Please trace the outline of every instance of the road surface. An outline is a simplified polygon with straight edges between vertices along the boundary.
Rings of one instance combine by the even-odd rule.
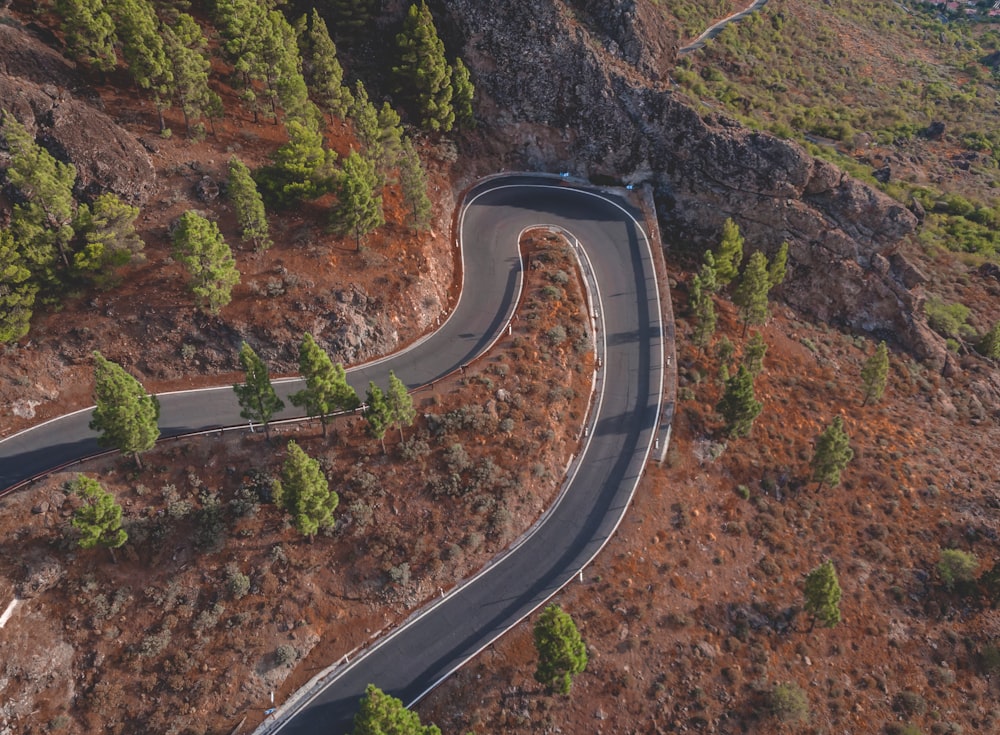
[[[650,245],[640,223],[640,213],[616,197],[537,177],[512,176],[489,179],[468,192],[458,224],[463,261],[463,290],[454,311],[440,329],[399,354],[349,370],[349,380],[362,394],[370,379],[384,386],[390,369],[413,387],[444,376],[481,353],[503,332],[516,305],[521,286],[520,233],[534,225],[556,226],[571,236],[585,254],[596,290],[592,309],[602,367],[584,446],[559,499],[533,531],[498,561],[422,611],[349,664],[326,676],[322,688],[281,709],[264,730],[291,735],[347,732],[360,697],[369,681],[410,705],[556,592],[598,553],[622,519],[650,453],[658,425],[663,379],[663,351],[660,303]],[[0,489],[97,451],[96,438],[88,428],[90,408],[46,423],[0,442]],[[219,425],[244,425],[230,386],[161,395],[161,430],[167,437]],[[297,380],[276,385],[284,396],[300,387]]]

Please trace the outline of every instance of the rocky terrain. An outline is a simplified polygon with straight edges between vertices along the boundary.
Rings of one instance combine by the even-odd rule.
[[[665,79],[678,43],[652,4],[624,1],[612,3],[583,2],[507,3],[501,8],[460,0],[445,3],[465,42],[462,51],[476,70],[483,117],[495,125],[494,152],[513,168],[566,170],[595,180],[655,183],[660,220],[668,239],[703,245],[712,243],[726,217],[735,217],[752,246],[771,254],[783,240],[791,244],[791,279],[783,295],[804,314],[871,334],[892,335],[905,347],[940,368],[947,358],[942,340],[927,327],[922,316],[919,280],[903,255],[887,259],[881,255],[914,230],[918,220],[904,206],[804,151],[801,147],[764,133],[752,132],[723,117],[704,119],[672,93]]]
[[[922,313],[926,288],[942,277],[917,256],[922,208],[892,199],[797,145],[692,106],[670,79],[681,38],[660,1],[580,0],[431,1],[446,46],[466,59],[477,85],[478,132],[421,141],[436,209],[433,231],[416,237],[401,222],[398,193],[386,196],[390,223],[360,252],[323,231],[324,202],[273,218],[274,250],[236,253],[244,280],[219,318],[195,313],[169,254],[168,227],[186,209],[208,210],[235,244],[234,217],[218,186],[230,153],[258,165],[283,141],[278,125],[251,123],[230,88],[219,86],[230,114],[206,141],[156,137],[153,108],[115,75],[100,80],[64,60],[50,22],[20,6],[0,27],[0,100],[54,153],[78,166],[82,198],[107,189],[139,205],[148,262],[134,265],[121,288],[71,299],[62,313],[38,313],[29,337],[0,354],[0,436],[90,401],[90,351],[98,347],[157,390],[232,381],[238,342],[248,338],[277,373],[294,373],[296,340],[309,329],[338,360],[351,363],[394,349],[429,328],[455,295],[450,231],[453,202],[473,178],[503,169],[567,171],[597,183],[653,184],[678,309],[681,397],[668,465],[652,469],[621,532],[582,583],[560,598],[582,625],[593,662],[570,700],[545,695],[532,681],[530,627],[524,624],[428,699],[421,711],[449,732],[924,732],[987,732],[1000,722],[995,700],[999,624],[987,598],[944,589],[934,571],[940,548],[973,550],[988,570],[999,536],[996,444],[1000,389],[997,367],[965,349],[950,352]],[[243,610],[218,638],[197,630],[200,650],[233,654],[224,688],[212,689],[216,674],[168,648],[147,667],[138,649],[115,650],[115,619],[106,614],[119,585],[152,647],[172,628],[149,606],[167,568],[185,572],[176,641],[198,605],[211,613],[234,557],[216,551],[200,582],[197,551],[180,538],[204,515],[203,492],[235,500],[247,479],[228,467],[263,459],[257,446],[233,439],[232,460],[216,458],[214,445],[165,449],[153,476],[139,482],[120,464],[102,465],[138,526],[153,525],[157,505],[180,487],[187,515],[127,560],[128,573],[140,576],[149,558],[161,566],[151,588],[81,554],[61,569],[99,568],[62,585],[67,596],[92,596],[95,575],[110,586],[87,617],[31,614],[32,631],[3,632],[21,655],[4,661],[0,691],[29,691],[3,732],[125,731],[157,696],[184,703],[183,719],[156,722],[155,731],[229,732],[243,712],[220,703],[238,690],[241,665],[257,684],[239,700],[259,720],[268,676],[282,683],[281,698],[338,651],[337,642],[316,638],[316,589],[298,590],[285,608]],[[725,442],[715,412],[724,341],[741,342],[734,310],[720,298],[720,337],[708,351],[686,345],[685,285],[703,247],[715,245],[723,219],[737,219],[750,247],[771,253],[786,239],[791,245],[790,272],[764,333],[769,349],[757,391],[766,408],[750,439]],[[378,533],[349,529],[380,550],[364,581],[322,568],[322,580],[349,598],[359,580],[376,589],[412,550],[414,586],[421,594],[485,558],[485,549],[459,533],[461,564],[431,540],[452,522],[434,514],[432,527],[406,525],[407,474],[377,459],[356,430],[343,431],[345,472],[388,471],[377,484],[344,487],[344,502],[391,508],[394,520],[365,519]],[[324,542],[301,554],[269,506],[257,524],[234,520],[231,546],[261,562],[247,606],[321,564]],[[14,559],[23,538],[59,556],[59,530],[69,512],[54,479],[43,502],[19,498],[3,551]],[[834,414],[845,417],[857,456],[842,487],[817,495],[808,479],[813,438]],[[802,575],[825,557],[836,559],[845,593],[845,625],[809,632],[800,605]],[[861,407],[856,385],[859,366],[879,338],[892,346],[891,386],[885,403]],[[955,277],[963,300],[996,315],[1000,296],[996,265],[975,263]],[[813,706],[808,725],[773,718],[766,695],[776,682],[799,681]],[[142,691],[131,694],[101,666],[113,658],[142,672]],[[255,615],[268,627],[248,652],[236,651],[239,627]],[[370,600],[359,606],[373,632],[399,611]],[[307,661],[276,664],[278,641],[315,651]],[[349,128],[335,123],[324,133],[341,154],[353,145]],[[393,33],[405,3],[392,1],[378,23]],[[487,402],[498,373],[483,373],[474,401]],[[79,683],[61,682],[57,673],[71,661],[80,668]],[[341,620],[348,603],[338,599],[323,609]],[[44,720],[32,717],[34,697],[43,691]],[[524,501],[523,520],[539,509],[535,496]],[[514,432],[506,454],[515,455],[525,438]],[[21,580],[4,579],[0,593],[9,596]],[[170,110],[167,122],[181,130],[180,112]],[[291,548],[290,559],[275,559],[275,547]],[[523,350],[513,363],[535,363]],[[475,436],[477,454],[491,444]]]
[[[87,198],[108,190],[134,205],[144,204],[154,191],[156,175],[148,154],[135,136],[125,131],[103,111],[101,99],[80,76],[72,63],[44,42],[56,40],[38,27],[21,28],[0,23],[0,98],[3,108],[12,114],[57,158],[73,164],[77,167],[79,194]]]

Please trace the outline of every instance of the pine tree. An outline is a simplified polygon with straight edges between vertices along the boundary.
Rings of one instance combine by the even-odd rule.
[[[8,230],[0,229],[0,344],[14,342],[28,333],[33,310],[37,287],[31,280],[31,272],[25,265],[13,236]]]
[[[403,137],[399,166],[401,196],[409,212],[410,225],[417,231],[429,229],[431,220],[432,204],[427,192],[427,177],[421,160],[409,137]]]
[[[339,364],[334,365],[328,355],[315,341],[311,334],[305,333],[299,349],[299,370],[306,383],[306,388],[290,396],[290,400],[293,405],[305,408],[307,416],[319,418],[322,425],[323,436],[326,436],[330,415],[342,411],[349,411],[358,407],[360,400],[354,388],[349,385],[343,365]]]
[[[744,335],[749,325],[759,326],[765,324],[769,316],[768,297],[770,286],[770,282],[767,270],[767,258],[759,251],[755,251],[750,257],[743,271],[742,277],[733,294],[733,302],[739,309],[740,318],[743,322],[743,329]]]
[[[215,315],[231,300],[231,288],[239,283],[240,277],[232,252],[215,223],[192,211],[182,214],[173,236],[174,247],[173,252],[175,258],[186,267],[190,276],[189,286],[200,307]]]
[[[78,542],[79,548],[90,549],[98,546],[107,547],[114,563],[117,561],[113,550],[124,545],[128,538],[127,533],[122,527],[122,507],[116,501],[113,495],[105,490],[98,481],[80,474],[69,485],[70,490],[85,503],[75,511],[71,523],[81,534]]]
[[[1000,359],[1000,320],[994,324],[994,325],[982,338],[977,345],[977,349],[982,355],[995,360]]]
[[[746,345],[744,349],[743,362],[747,367],[748,371],[755,377],[763,370],[763,361],[767,351],[767,345],[759,331],[755,332]]]
[[[385,398],[388,405],[392,424],[396,425],[400,433],[400,440],[403,440],[402,426],[411,426],[416,416],[416,411],[414,407],[412,398],[403,382],[395,376],[394,372],[390,370],[388,387],[385,393]]]
[[[302,63],[294,30],[280,10],[270,10],[267,15],[261,40],[261,69],[275,123],[278,119],[276,109],[279,104],[288,117],[293,117],[308,124],[318,130],[321,115],[308,98],[308,89],[302,74]]]
[[[295,441],[288,441],[287,454],[282,469],[280,480],[276,482],[273,491],[275,503],[291,515],[296,529],[303,535],[309,537],[310,544],[320,529],[333,527],[335,522],[333,515],[339,503],[338,494],[331,490],[318,460],[310,457],[298,445]]]
[[[371,381],[364,401],[366,405],[365,414],[369,434],[380,441],[384,453],[386,453],[384,439],[385,434],[392,421],[391,410],[382,390]]]
[[[162,112],[169,106],[174,87],[173,67],[167,55],[160,24],[153,6],[148,0],[112,0],[111,7],[123,53],[131,77],[139,87],[151,93],[158,113],[159,131],[166,130]]]
[[[37,145],[25,128],[9,113],[4,113],[2,131],[10,156],[10,162],[6,171],[7,180],[19,191],[27,202],[14,205],[11,222],[12,232],[27,266],[35,276],[48,284],[56,283],[55,267],[57,255],[67,270],[70,266],[70,244],[75,234],[72,225],[75,215],[73,188],[76,178],[76,169],[72,165],[59,162],[41,146]]]
[[[584,671],[588,662],[586,647],[572,618],[557,605],[551,604],[545,608],[534,627],[533,635],[536,649],[539,658],[534,677],[537,681],[553,691],[563,694],[569,694],[574,676]]]
[[[787,263],[789,248],[789,244],[786,240],[781,245],[768,267],[768,274],[770,285],[772,289],[784,282],[787,274]]]
[[[356,83],[350,112],[355,134],[364,148],[369,159],[374,160],[381,158],[381,153],[378,149],[381,133],[378,110],[372,102],[363,83],[359,79]]]
[[[703,255],[703,261],[698,275],[701,281],[702,287],[707,294],[715,293],[719,287],[718,279],[714,255],[711,251],[706,250]]]
[[[711,291],[704,286],[701,277],[697,275],[693,277],[690,292],[690,301],[694,322],[693,327],[692,342],[702,350],[708,346],[716,330],[717,319]]]
[[[325,22],[314,7],[310,16],[303,16],[299,23],[303,30],[298,36],[303,58],[303,70],[310,90],[322,110],[331,116],[343,119],[347,116],[353,101],[350,91],[344,84],[342,67],[338,60],[336,47],[330,36]]]
[[[360,703],[358,711],[355,715],[351,735],[441,735],[439,728],[434,725],[422,725],[418,713],[407,709],[400,700],[384,693],[373,684],[369,684]]]
[[[93,355],[95,362],[95,408],[89,425],[91,429],[101,433],[97,443],[103,447],[110,447],[132,455],[138,467],[142,468],[140,454],[153,446],[159,436],[158,420],[160,407],[156,396],[148,395],[140,383],[120,366],[104,358],[100,353],[95,351]]]
[[[862,365],[861,375],[864,397],[863,406],[867,404],[870,400],[877,403],[882,399],[887,384],[889,365],[888,351],[885,341],[881,341],[873,355]]]
[[[834,627],[841,621],[840,604],[842,594],[835,568],[831,560],[827,560],[806,575],[804,592],[805,600],[804,610],[813,617],[810,631],[817,621],[830,628]]]
[[[76,59],[87,64],[92,68],[104,72],[114,69],[118,63],[114,47],[116,40],[116,29],[115,24],[103,0],[56,0],[55,8],[62,21],[61,26],[69,50]]]
[[[173,91],[184,117],[186,132],[191,133],[191,120],[205,115],[215,92],[210,89],[208,81],[211,63],[207,51],[207,41],[201,28],[193,17],[185,13],[178,13],[172,23],[164,23],[162,29],[165,51],[170,61],[173,77]]]
[[[397,80],[397,88],[401,97],[411,102],[417,110],[421,127],[434,132],[449,132],[453,127],[455,114],[452,104],[453,91],[450,68],[445,57],[444,46],[434,25],[432,16],[425,2],[421,0],[420,5],[412,5],[405,20],[403,30],[396,38],[399,51],[399,63],[393,70]]]
[[[269,424],[272,417],[284,408],[284,403],[277,395],[270,380],[269,371],[265,363],[247,343],[243,341],[239,355],[239,360],[245,375],[244,383],[234,385],[233,389],[237,397],[241,410],[240,416],[248,421],[262,424],[265,432],[266,439],[270,441]]]
[[[287,119],[286,124],[289,140],[275,151],[272,157],[272,163],[258,171],[256,179],[261,192],[267,202],[279,207],[288,207],[300,201],[315,199],[331,190],[334,177],[335,152],[325,149],[322,135],[319,130],[308,122],[296,119]]]
[[[109,288],[120,282],[114,270],[129,263],[143,251],[144,243],[136,231],[134,224],[140,210],[120,200],[115,194],[108,192],[98,196],[91,207],[82,204],[78,210],[75,227],[80,246],[73,255],[73,268],[76,273],[87,278],[100,288]]]
[[[714,257],[717,278],[719,285],[723,286],[727,285],[736,278],[743,258],[743,252],[744,240],[736,223],[730,218],[724,222],[722,236],[717,250]]]
[[[402,152],[402,140],[404,133],[399,115],[388,102],[384,102],[378,113],[378,154],[377,158],[372,159],[383,184],[388,180],[390,171],[398,166]]]
[[[262,59],[264,38],[270,27],[268,16],[269,4],[256,0],[215,0],[215,24],[222,38],[221,50],[224,58],[232,65],[242,90],[241,97],[252,113],[254,122],[258,122],[259,106],[253,83],[264,79],[264,63]]]
[[[726,422],[726,432],[733,437],[743,437],[749,434],[754,421],[762,409],[762,404],[756,400],[753,383],[753,376],[745,365],[740,365],[736,373],[726,380],[724,393],[716,408]]]
[[[269,235],[269,226],[263,200],[248,168],[234,155],[228,162],[228,196],[233,206],[241,236],[244,242],[252,242],[256,251],[261,252],[268,249],[273,244]]]
[[[341,36],[342,40],[350,42],[366,37],[377,14],[377,0],[327,0],[325,7],[329,8],[334,22],[333,27]]]
[[[812,473],[812,479],[819,483],[817,490],[825,484],[835,487],[839,485],[841,473],[850,462],[854,454],[849,445],[849,438],[843,424],[842,418],[838,415],[831,424],[817,437],[814,455],[811,461]]]
[[[338,203],[333,212],[332,227],[335,232],[342,235],[353,234],[356,239],[356,248],[360,251],[362,235],[367,234],[383,224],[382,197],[377,192],[379,182],[372,163],[353,150],[345,160],[336,190]]]
[[[453,106],[455,113],[455,123],[460,129],[470,130],[475,128],[475,122],[473,106],[473,101],[475,89],[471,79],[470,73],[461,58],[457,58],[452,70]]]

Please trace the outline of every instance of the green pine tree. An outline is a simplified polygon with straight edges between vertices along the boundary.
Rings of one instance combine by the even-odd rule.
[[[303,70],[310,90],[322,110],[332,117],[344,119],[348,114],[353,101],[350,91],[344,84],[342,67],[338,60],[336,47],[330,36],[325,22],[314,7],[310,16],[303,16],[299,23],[302,30],[299,35],[299,42],[303,57]]]
[[[718,290],[719,286],[714,255],[711,251],[706,250],[703,255],[703,261],[698,274],[702,287],[706,293],[714,293]]]
[[[364,148],[369,159],[376,160],[381,157],[381,153],[378,149],[381,135],[381,129],[378,110],[372,102],[363,83],[359,79],[356,83],[350,113],[355,134]]]
[[[812,468],[812,479],[819,483],[817,489],[821,488],[825,483],[833,487],[839,486],[841,474],[853,457],[854,453],[849,444],[849,438],[843,424],[842,418],[838,415],[831,424],[817,438],[814,454],[810,464]]]
[[[104,358],[100,353],[95,351],[93,355],[95,362],[95,408],[89,425],[91,429],[100,433],[98,444],[103,447],[109,447],[132,455],[138,467],[142,468],[140,454],[153,446],[159,436],[158,420],[160,407],[156,396],[148,395],[140,383],[120,366]]]
[[[340,502],[337,493],[331,490],[318,460],[310,457],[298,445],[295,441],[288,441],[287,454],[282,468],[281,477],[274,485],[273,496],[276,504],[291,515],[296,529],[303,535],[309,537],[310,544],[319,530],[326,528],[332,528],[335,522],[333,514]]]
[[[747,367],[748,371],[755,377],[763,371],[763,363],[767,350],[767,345],[759,331],[755,332],[746,345],[744,349],[743,362]]]
[[[696,275],[692,279],[690,291],[690,303],[693,315],[693,327],[692,342],[703,351],[710,343],[716,331],[717,319],[711,290],[705,287],[700,275]]]
[[[122,527],[122,507],[117,502],[112,494],[106,491],[97,480],[79,474],[69,485],[69,490],[84,502],[75,512],[70,524],[81,533],[78,543],[80,548],[91,549],[100,546],[107,548],[114,562],[117,561],[113,550],[124,545],[128,537],[127,533]]]
[[[733,294],[733,302],[738,307],[740,317],[743,322],[743,328],[744,336],[748,325],[758,326],[765,324],[769,315],[768,296],[771,284],[769,278],[767,268],[767,258],[759,251],[755,251],[750,257],[743,271],[740,281]]]
[[[982,338],[977,345],[977,349],[982,355],[995,360],[1000,359],[1000,320],[993,325],[993,326]]]
[[[58,279],[55,271],[58,258],[67,271],[71,264],[70,245],[75,234],[72,226],[76,211],[73,189],[76,179],[76,169],[72,165],[59,162],[33,139],[26,129],[9,113],[4,112],[0,129],[10,155],[10,160],[6,172],[7,180],[17,189],[26,201],[15,205],[12,212],[11,229],[26,265],[36,278],[54,289]]]
[[[328,0],[323,5],[330,11],[333,22],[333,27],[343,41],[353,43],[370,35],[371,27],[378,13],[378,0]]]
[[[372,159],[375,164],[380,179],[383,184],[389,179],[389,173],[399,165],[402,152],[402,141],[404,134],[399,115],[388,102],[384,102],[378,113],[378,134],[377,157]]]
[[[441,735],[440,729],[434,725],[423,725],[417,712],[408,710],[399,699],[386,694],[372,684],[369,684],[360,703],[358,711],[355,715],[351,735]]]
[[[716,408],[726,422],[726,432],[733,437],[744,437],[750,433],[754,421],[762,409],[762,404],[756,400],[753,383],[753,376],[745,365],[741,364],[735,374],[726,380],[724,393]]]
[[[257,252],[265,251],[273,244],[269,234],[269,226],[263,200],[252,177],[250,170],[234,155],[228,162],[228,183],[227,194],[233,206],[241,236],[244,242],[252,242]]]
[[[370,382],[365,401],[365,416],[369,434],[380,441],[384,453],[386,452],[384,440],[385,433],[392,422],[392,412],[382,390],[372,382]]]
[[[114,69],[118,63],[114,47],[116,40],[116,26],[103,0],[56,0],[55,9],[61,20],[61,26],[70,53],[79,61],[86,63],[92,68],[104,72]]]
[[[31,272],[26,266],[12,235],[8,230],[0,229],[0,344],[17,341],[28,333],[36,295],[38,289],[31,279]]]
[[[455,123],[460,129],[470,130],[475,128],[475,122],[473,106],[473,101],[475,89],[471,79],[470,73],[461,58],[457,58],[452,70],[453,106],[455,113]]]
[[[241,408],[240,416],[248,421],[262,424],[265,432],[266,439],[270,441],[269,423],[273,416],[284,408],[284,402],[277,396],[270,379],[269,370],[264,362],[247,343],[243,341],[239,355],[239,360],[245,376],[243,384],[235,384],[233,388]]]
[[[136,231],[134,224],[140,210],[120,200],[115,194],[108,192],[98,196],[91,206],[81,205],[78,210],[75,225],[79,247],[73,255],[73,268],[76,274],[87,278],[100,288],[109,288],[121,282],[115,271],[140,256],[144,248],[144,243]]]
[[[182,214],[173,236],[174,247],[173,252],[175,259],[186,267],[190,276],[189,286],[200,307],[215,315],[231,300],[231,288],[239,283],[240,277],[232,252],[215,223],[192,211]]]
[[[789,244],[786,240],[781,245],[768,267],[768,275],[771,288],[775,288],[784,282],[787,274],[787,263],[789,248]]]
[[[307,121],[287,119],[285,124],[290,140],[275,151],[271,164],[260,169],[255,177],[261,192],[268,204],[280,207],[288,207],[300,201],[315,199],[331,190],[335,178],[334,173],[335,152],[325,149],[322,133]]]
[[[425,170],[417,152],[409,136],[402,139],[399,167],[401,196],[409,213],[410,224],[416,231],[427,230],[431,224],[432,204],[427,192],[427,178]]]
[[[730,218],[724,222],[721,239],[714,257],[717,280],[720,286],[726,286],[737,277],[743,257],[744,240],[736,223]]]
[[[400,440],[403,441],[403,426],[411,426],[416,416],[416,411],[414,407],[412,398],[403,382],[395,376],[394,372],[390,370],[388,387],[385,393],[385,398],[388,405],[392,424],[396,425],[400,433]]]
[[[817,621],[830,628],[834,627],[841,621],[840,604],[842,594],[833,562],[829,560],[815,568],[806,576],[804,593],[805,599],[804,609],[812,618],[811,630]]]
[[[173,67],[167,54],[160,23],[153,6],[148,0],[111,0],[110,8],[117,26],[117,33],[130,75],[139,88],[149,91],[153,98],[158,114],[159,131],[165,131],[163,112],[169,106],[174,87]]]
[[[344,161],[343,168],[336,190],[338,202],[332,214],[332,229],[340,235],[353,234],[356,240],[356,248],[360,251],[362,236],[381,226],[384,222],[382,206],[382,198],[378,191],[379,182],[373,163],[353,150]]]
[[[888,351],[885,341],[881,341],[872,356],[862,365],[861,376],[864,395],[863,407],[870,401],[879,402],[883,396],[888,380],[889,362]]]
[[[545,608],[534,627],[533,635],[537,654],[539,658],[534,677],[551,691],[568,694],[571,689],[573,677],[584,671],[588,662],[586,647],[572,618],[557,605],[551,604]]]
[[[307,86],[302,73],[302,62],[294,28],[290,25],[282,12],[278,10],[271,10],[267,15],[262,41],[260,59],[262,63],[261,68],[272,113],[277,123],[277,106],[285,111],[287,117],[298,119],[318,130],[322,116],[309,99]]]
[[[451,79],[451,70],[445,57],[444,45],[438,34],[430,11],[425,2],[421,0],[420,4],[412,5],[405,20],[402,32],[396,36],[400,62],[393,69],[397,82],[397,90],[401,98],[409,101],[415,108],[422,127],[433,132],[447,132],[452,129],[455,119],[455,112],[452,104],[453,90]]]
[[[342,411],[349,411],[358,407],[360,403],[357,393],[348,383],[343,365],[339,364],[334,365],[328,355],[315,341],[311,334],[305,333],[299,349],[299,370],[307,386],[289,397],[293,405],[304,408],[308,416],[320,418],[324,438],[332,414]]]
[[[211,64],[207,49],[207,42],[201,27],[193,17],[185,13],[178,13],[172,22],[162,24],[162,34],[166,53],[171,65],[173,80],[173,91],[184,117],[186,133],[191,133],[191,121],[205,115],[215,94],[209,86],[209,75]]]
[[[255,0],[216,0],[214,4],[215,10],[215,24],[222,39],[221,48],[223,58],[232,65],[241,91],[241,98],[252,113],[254,122],[259,122],[259,102],[254,83],[263,81],[265,76],[265,65],[262,59],[265,37],[271,27],[268,17],[269,4]]]

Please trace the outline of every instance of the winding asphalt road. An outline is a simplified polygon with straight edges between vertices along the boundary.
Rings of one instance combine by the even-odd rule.
[[[463,258],[463,290],[457,306],[441,329],[401,353],[348,371],[351,383],[361,389],[371,380],[384,385],[390,368],[413,387],[438,379],[481,353],[502,333],[516,305],[521,285],[520,234],[531,225],[560,227],[578,242],[597,288],[593,305],[602,369],[583,450],[573,466],[560,499],[539,524],[498,561],[422,611],[356,659],[325,677],[322,689],[283,708],[266,730],[291,735],[347,732],[364,688],[369,682],[412,705],[434,686],[554,594],[597,554],[622,520],[650,453],[658,423],[663,381],[663,348],[659,296],[650,246],[636,210],[616,197],[537,177],[511,176],[486,180],[467,193],[458,225]],[[90,409],[46,423],[0,442],[0,489],[96,450],[95,438],[87,427]],[[242,424],[231,388],[161,394],[161,428],[167,436],[221,424]],[[285,395],[299,387],[291,380],[278,386]]]
[[[714,23],[688,44],[678,49],[677,54],[680,56],[692,53],[704,47],[708,41],[716,38],[726,26],[733,22],[738,21],[757,11],[766,5],[769,0],[756,0],[746,8],[730,15]]]

